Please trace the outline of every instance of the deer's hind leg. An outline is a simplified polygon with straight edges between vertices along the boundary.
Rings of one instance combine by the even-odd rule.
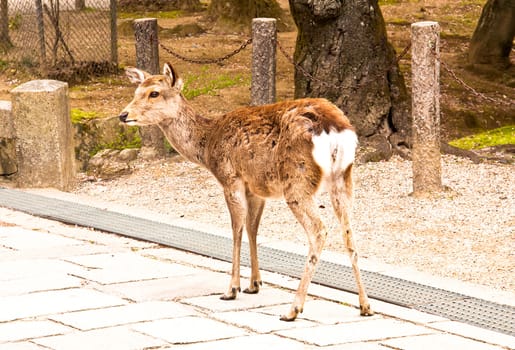
[[[258,293],[262,282],[259,270],[258,256],[257,251],[257,236],[258,228],[263,211],[265,203],[264,199],[253,194],[247,189],[246,195],[247,205],[246,228],[249,241],[251,264],[251,273],[250,286],[242,292],[250,294],[254,294]]]
[[[285,195],[287,203],[297,219],[306,231],[309,243],[309,251],[303,274],[291,308],[289,312],[280,318],[284,321],[291,321],[295,320],[298,314],[302,312],[308,288],[311,281],[321,254],[327,235],[327,231],[317,212],[313,198],[309,196],[302,197],[303,189],[297,191],[293,191],[289,195]]]
[[[358,266],[358,254],[354,242],[350,220],[350,214],[352,206],[353,196],[352,164],[343,171],[333,174],[331,184],[331,188],[329,189],[331,201],[336,215],[341,225],[343,237],[352,266],[353,271],[356,281],[358,290],[360,307],[360,314],[363,316],[369,316],[373,315],[363,283],[362,283],[360,270]]]

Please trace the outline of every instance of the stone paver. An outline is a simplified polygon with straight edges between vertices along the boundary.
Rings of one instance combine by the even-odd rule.
[[[225,301],[220,300],[221,293],[217,295],[210,295],[185,299],[184,302],[214,312],[228,311],[245,309],[246,308],[255,308],[279,304],[290,303],[293,301],[294,293],[279,289],[266,287],[261,289],[258,294],[251,294],[239,293],[237,299],[233,300]],[[242,285],[244,286],[248,283],[246,280],[242,280]],[[284,307],[284,312],[288,311],[288,307]]]
[[[34,339],[35,343],[45,346],[51,349],[60,350],[67,350],[71,349],[78,350],[104,349],[115,350],[133,350],[161,346],[167,343],[163,340],[157,339],[134,331],[125,327],[110,327],[91,331],[70,333],[63,335]]]
[[[42,350],[49,349],[27,341],[23,341],[25,342],[12,342],[1,344],[0,345],[0,350]]]
[[[5,342],[12,342],[29,339],[66,333],[73,331],[73,329],[52,321],[44,320],[38,321],[24,320],[5,323],[0,323],[0,343]]]
[[[230,350],[255,349],[265,349],[304,350],[312,349],[312,347],[303,343],[297,342],[274,335],[270,334],[266,334],[264,335],[255,335],[239,337],[215,341],[192,344],[175,345],[170,349],[179,350],[213,350],[217,349]]]
[[[174,276],[182,276],[195,273],[195,269],[183,265],[158,261],[135,254],[131,253],[119,253],[117,254],[102,254],[83,256],[67,259],[67,260],[79,265],[87,267],[87,269],[77,273],[80,277],[103,284],[107,284],[151,279]]]
[[[243,329],[207,318],[196,316],[191,316],[180,318],[159,320],[136,325],[132,326],[132,329],[167,341],[173,344],[181,344],[215,340],[243,336],[249,334]]]
[[[0,281],[0,297],[18,295],[49,290],[55,290],[80,287],[84,283],[81,279],[65,274],[60,274],[51,272],[37,276],[26,277],[14,279],[7,281]]]
[[[60,314],[54,316],[50,316],[51,319],[81,330],[91,330],[97,328],[103,328],[145,321],[149,321],[161,319],[195,315],[199,314],[194,310],[184,305],[174,302],[145,302],[143,303],[131,304],[120,306]]]
[[[5,297],[0,298],[0,322],[10,321],[20,319],[52,314],[69,312],[88,309],[114,306],[126,304],[126,302],[122,299],[93,290],[89,289],[76,289],[71,289],[52,291],[48,291]]]
[[[258,333],[270,333],[276,331],[295,328],[312,327],[317,325],[316,323],[300,319],[295,322],[286,322],[280,321],[279,316],[261,313],[257,310],[251,311],[233,311],[213,314],[213,317],[224,322],[242,327],[248,328]]]
[[[324,346],[348,343],[357,342],[377,341],[384,338],[401,337],[416,335],[429,334],[434,332],[431,329],[393,319],[384,319],[370,318],[369,320],[365,320],[358,322],[345,323],[334,325],[323,325],[315,327],[302,329],[296,329],[276,332],[277,334],[294,339],[319,346]]]
[[[177,277],[171,277],[131,282],[112,284],[101,287],[103,291],[110,292],[138,302],[157,300],[173,300],[179,298],[187,298],[219,293],[220,295],[227,287],[227,274],[203,270],[197,270],[195,274],[191,274],[181,277],[180,283],[177,283]]]
[[[515,337],[448,320],[444,318],[374,300],[371,301],[377,313],[374,317],[361,317],[356,306],[358,299],[356,295],[313,284],[303,312],[295,322],[281,322],[278,317],[289,310],[298,283],[295,279],[263,271],[264,285],[258,295],[239,294],[235,301],[223,301],[218,298],[228,287],[230,264],[146,242],[67,225],[0,208],[0,350],[83,349],[140,349],[151,348],[189,350],[220,349],[229,350],[246,348],[308,350],[323,348],[327,350],[446,349],[494,350],[515,348]],[[242,268],[242,289],[248,285],[249,268]]]
[[[486,350],[499,350],[503,348],[465,338],[449,334],[439,334],[434,334],[409,337],[393,339],[382,341],[382,344],[398,349],[405,350],[423,350],[446,349]]]

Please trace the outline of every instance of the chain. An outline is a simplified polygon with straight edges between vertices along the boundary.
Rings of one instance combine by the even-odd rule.
[[[234,56],[239,53],[252,43],[252,38],[249,38],[233,51],[221,57],[212,59],[195,59],[186,57],[176,52],[160,43],[160,47],[168,53],[177,58],[186,62],[197,64],[220,64],[224,61]],[[282,54],[294,67],[298,71],[308,80],[312,82],[315,82],[326,88],[333,88],[340,89],[349,87],[342,84],[338,85],[328,83],[324,80],[315,77],[303,67],[295,62],[293,58],[277,39],[276,44]],[[492,103],[498,103],[511,105],[512,103],[500,99],[487,96],[479,92],[469,85],[456,75],[445,62],[440,61],[441,65],[448,74],[456,81],[475,96]],[[409,51],[411,47],[411,43],[409,43],[398,56],[394,59],[389,67],[385,71],[385,73],[389,71],[399,63]]]
[[[449,66],[444,62],[440,61],[441,65],[444,69],[452,78],[475,96],[492,103],[499,103],[507,105],[513,105],[513,102],[505,101],[497,98],[493,98],[485,95],[484,94],[479,92],[469,85],[467,83],[457,76],[455,72],[451,70]]]
[[[339,89],[344,88],[348,88],[348,86],[341,84],[337,85],[328,83],[324,80],[315,77],[311,74],[303,67],[295,62],[293,58],[286,50],[278,40],[275,41],[279,49],[285,58],[294,66],[295,70],[299,71],[306,79],[310,81],[315,82],[327,88],[334,88]],[[411,43],[409,43],[403,51],[394,59],[389,67],[385,70],[385,74],[386,73],[399,63],[401,59],[405,56],[411,47]]]
[[[186,57],[179,54],[167,47],[160,43],[160,47],[168,53],[177,58],[186,62],[197,64],[220,64],[224,61],[232,57],[240,52],[245,49],[248,45],[252,43],[252,38],[249,38],[244,42],[235,50],[221,57],[212,59],[195,59]]]

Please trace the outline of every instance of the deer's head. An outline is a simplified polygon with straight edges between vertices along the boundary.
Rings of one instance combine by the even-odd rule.
[[[163,68],[163,75],[152,75],[137,68],[131,67],[126,68],[126,74],[131,82],[138,84],[133,100],[124,109],[119,116],[119,120],[129,125],[148,125],[157,124],[168,118],[172,118],[177,114],[182,98],[181,92],[183,85],[182,79],[180,79],[176,72],[170,64],[166,63]]]

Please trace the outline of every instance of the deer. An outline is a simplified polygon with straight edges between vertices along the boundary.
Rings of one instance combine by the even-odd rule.
[[[303,273],[290,310],[279,318],[284,321],[293,321],[302,313],[308,289],[328,233],[315,204],[315,196],[325,190],[329,193],[334,212],[338,219],[357,285],[361,316],[373,315],[358,266],[358,255],[354,241],[350,219],[353,196],[353,167],[358,140],[357,135],[349,120],[340,109],[326,99],[318,98],[306,98],[259,106],[242,107],[218,117],[204,117],[194,111],[182,94],[183,82],[172,65],[165,63],[161,74],[153,75],[133,67],[127,67],[125,72],[131,82],[137,84],[133,99],[123,110],[119,116],[120,121],[128,125],[144,126],[157,125],[175,150],[187,160],[203,166],[212,173],[221,186],[230,215],[233,241],[232,268],[229,289],[219,298],[223,300],[234,300],[240,290],[240,253],[244,226],[248,237],[251,265],[250,284],[242,293],[254,294],[259,292],[262,284],[258,260],[257,243],[258,228],[267,199],[282,198],[307,234],[309,250]]]

